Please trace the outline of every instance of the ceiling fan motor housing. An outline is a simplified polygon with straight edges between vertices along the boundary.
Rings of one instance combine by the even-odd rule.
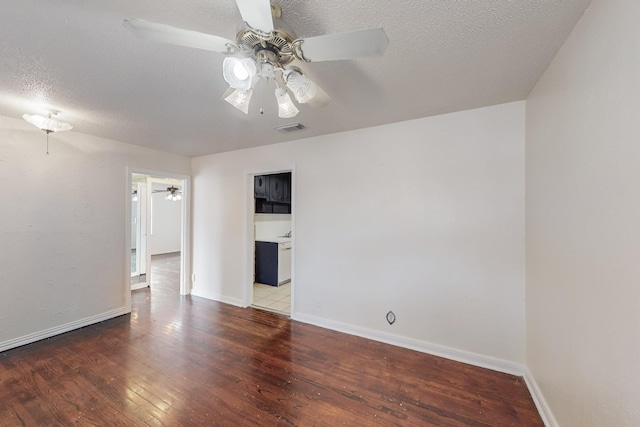
[[[256,32],[252,28],[245,27],[236,34],[236,41],[241,50],[253,56],[257,63],[269,63],[276,67],[281,68],[291,62],[295,59],[294,50],[292,46],[294,39],[292,35],[280,28],[276,29],[268,35],[264,36]]]

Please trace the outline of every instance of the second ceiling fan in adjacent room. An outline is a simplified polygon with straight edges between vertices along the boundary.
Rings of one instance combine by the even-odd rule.
[[[163,198],[165,198],[165,200],[178,201],[182,200],[181,191],[179,188],[172,185],[172,186],[168,187],[164,190],[153,190],[152,193],[165,193],[166,191],[167,195]]]

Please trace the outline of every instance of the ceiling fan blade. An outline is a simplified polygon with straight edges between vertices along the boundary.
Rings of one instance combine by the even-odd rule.
[[[225,53],[229,51],[228,45],[235,46],[233,41],[217,36],[189,30],[182,29],[163,24],[155,23],[147,21],[135,19],[125,19],[123,24],[124,28],[140,38],[170,44],[216,52]]]
[[[300,47],[305,59],[310,62],[351,59],[379,56],[382,56],[385,51],[388,44],[388,38],[383,28],[376,28],[372,29],[362,30],[346,33],[332,34],[300,39],[303,42]]]
[[[331,102],[331,98],[316,82],[316,93],[314,97],[307,102],[307,106],[308,105],[315,108],[319,108],[324,107]]]
[[[243,20],[253,28],[263,32],[268,33],[274,30],[271,7],[270,0],[236,0],[237,5]]]

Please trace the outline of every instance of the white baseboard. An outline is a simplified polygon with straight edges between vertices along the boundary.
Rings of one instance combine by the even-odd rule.
[[[124,307],[93,316],[51,328],[31,334],[6,341],[0,343],[0,352],[28,344],[58,335],[67,332],[97,323],[130,313],[130,310],[126,310]]]
[[[149,286],[148,285],[146,282],[142,282],[140,283],[132,284],[131,287],[131,291],[141,289]]]
[[[292,318],[294,320],[337,331],[370,339],[381,342],[461,362],[501,372],[519,376],[523,376],[524,372],[524,366],[519,364],[503,360],[470,352],[455,349],[440,345],[386,333],[356,326],[303,314],[296,313]]]
[[[524,379],[540,415],[546,427],[557,427],[559,425],[546,401],[531,372],[526,368],[525,370]]]
[[[199,297],[220,302],[232,305],[239,307],[245,307],[242,299],[234,298],[229,297],[221,295],[215,295],[217,294],[212,295],[207,293],[200,293],[198,289],[194,287],[191,291],[191,296]]]

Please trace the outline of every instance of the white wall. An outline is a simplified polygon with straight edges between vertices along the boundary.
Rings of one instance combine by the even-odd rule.
[[[163,254],[177,252],[181,251],[182,213],[182,200],[176,201],[170,200],[166,200],[167,192],[152,193],[152,207],[151,211],[152,231],[148,239],[148,249],[151,255]],[[154,183],[152,186],[153,190],[164,190],[170,185],[166,184]]]
[[[255,214],[254,217],[255,227],[254,234],[255,240],[266,239],[285,235],[291,231],[291,214]]]
[[[640,3],[636,0],[594,0],[592,4],[527,100],[526,168],[527,240],[527,364],[549,415],[550,423],[565,426],[640,426],[640,195],[640,39],[638,30]]]
[[[183,157],[90,136],[74,131],[50,135],[50,155],[45,154],[45,134],[20,119],[0,117],[0,181],[6,183],[11,200],[3,200],[0,209],[0,349],[10,348],[53,331],[62,331],[68,326],[126,311],[129,288],[126,260],[131,255],[125,241],[130,226],[130,188],[127,184],[127,166],[190,174],[190,159]]]
[[[462,355],[478,355],[494,367],[516,370],[524,360],[524,101],[509,104],[252,149],[194,158],[191,165],[194,178],[193,235],[195,285],[192,294],[242,304],[247,279],[247,215],[251,208],[248,197],[250,173],[286,169],[295,164],[294,297],[294,318],[424,349],[454,349]],[[393,326],[387,325],[384,314],[393,309],[398,319]]]

